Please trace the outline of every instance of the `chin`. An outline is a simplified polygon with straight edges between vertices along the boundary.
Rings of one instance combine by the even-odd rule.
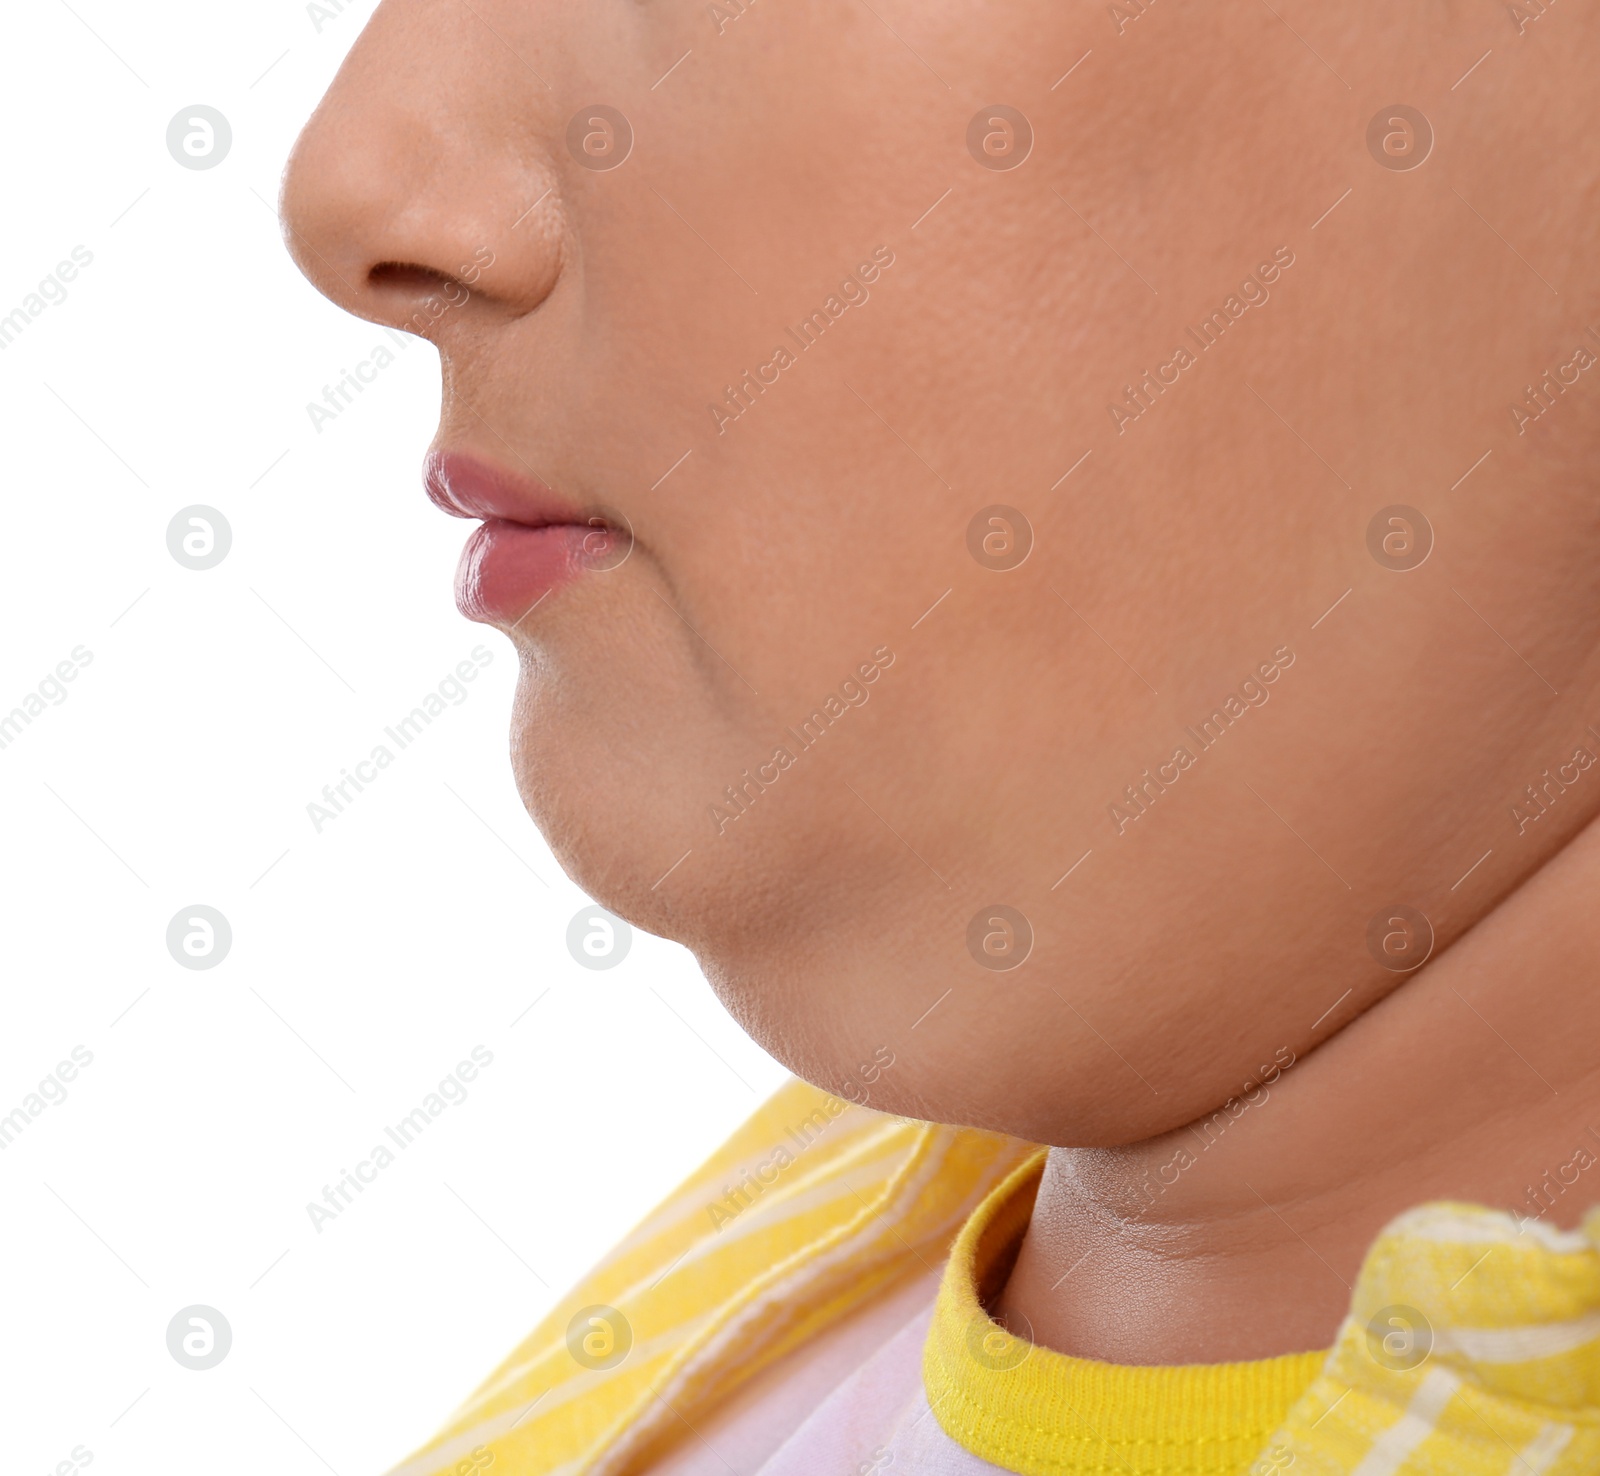
[[[997,997],[992,979],[974,980],[967,971],[941,964],[927,946],[928,930],[862,929],[858,915],[853,929],[845,921],[772,924],[765,947],[721,936],[696,949],[698,961],[718,996],[746,1033],[793,1074],[846,1101],[891,1115],[996,1132],[1054,1146],[1116,1146],[1155,1136],[1204,1110],[1109,1071],[1101,1038],[1034,1006],[1057,997],[1046,990],[1008,999]],[[949,993],[931,1013],[923,1012],[948,989]]]
[[[712,905],[705,889],[706,801],[731,737],[702,693],[699,677],[671,649],[653,650],[638,626],[622,630],[600,610],[575,608],[569,621],[537,643],[519,644],[520,674],[512,715],[509,756],[522,802],[567,875],[601,905],[646,931],[683,941],[686,922]]]

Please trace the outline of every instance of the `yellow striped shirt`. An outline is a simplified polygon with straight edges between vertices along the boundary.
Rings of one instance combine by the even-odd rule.
[[[924,1355],[924,1383],[939,1424],[965,1448],[997,1465],[1032,1476],[1112,1471],[1151,1476],[1198,1469],[1281,1476],[1575,1476],[1600,1470],[1600,1213],[1573,1234],[1470,1205],[1427,1204],[1393,1221],[1372,1245],[1332,1352],[1232,1365],[1127,1370],[1028,1347],[1018,1357],[977,1300],[985,1255],[1024,1224],[1043,1151],[999,1135],[885,1117],[790,1081],[552,1310],[425,1447],[391,1476],[469,1476],[490,1467],[500,1476],[633,1476],[753,1375],[905,1277],[946,1265]],[[1204,1447],[1211,1417],[1225,1406],[1233,1416],[1271,1410],[1258,1449],[1237,1437],[1203,1466],[1171,1464],[1170,1451]],[[1110,1413],[1122,1433],[1106,1448]]]

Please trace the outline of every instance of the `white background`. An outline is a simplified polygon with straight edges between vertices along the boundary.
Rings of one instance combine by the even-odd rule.
[[[450,577],[467,528],[423,499],[418,469],[437,414],[437,357],[419,340],[319,434],[305,407],[385,338],[314,295],[283,251],[273,205],[287,149],[373,7],[359,0],[318,29],[296,0],[44,1],[6,13],[6,230],[0,238],[0,318],[80,245],[94,262],[0,352],[5,439],[0,716],[81,645],[94,659],[0,757],[4,939],[0,1116],[81,1045],[94,1062],[0,1154],[0,1461],[7,1472],[41,1476],[86,1446],[99,1473],[379,1473],[421,1443],[572,1281],[781,1081],[781,1072],[726,1018],[684,950],[641,934],[614,971],[587,972],[566,952],[566,924],[587,899],[562,876],[515,797],[505,739],[516,668],[505,639],[456,615]],[[494,1055],[469,1092],[320,1234],[305,1209],[477,1045]],[[480,644],[494,654],[481,678],[320,835],[306,807]],[[167,1352],[167,1323],[191,1303],[216,1307],[232,1325],[232,1352],[210,1372],[186,1370]],[[215,169],[181,169],[165,147],[169,120],[196,102],[220,109],[233,128],[232,151]],[[219,908],[234,929],[231,953],[208,971],[182,969],[166,951],[168,921],[195,903]],[[219,508],[234,532],[226,561],[197,573],[168,554],[167,524],[191,503]]]

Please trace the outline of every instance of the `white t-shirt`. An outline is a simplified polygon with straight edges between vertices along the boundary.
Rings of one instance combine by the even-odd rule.
[[[922,1383],[922,1355],[938,1285],[938,1273],[923,1276],[859,1310],[819,1338],[765,1370],[695,1428],[667,1456],[650,1467],[648,1476],[900,1476],[995,1476],[1003,1470],[965,1450],[945,1433],[931,1412]]]

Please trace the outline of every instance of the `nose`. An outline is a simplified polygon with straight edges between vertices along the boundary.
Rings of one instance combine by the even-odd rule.
[[[388,0],[374,15],[299,138],[284,174],[280,214],[288,249],[306,276],[327,296],[358,316],[445,342],[457,325],[523,316],[537,309],[556,286],[565,250],[560,181],[547,147],[551,92],[526,66],[526,50],[514,57],[480,42],[489,32],[445,20],[455,9],[418,0]]]

